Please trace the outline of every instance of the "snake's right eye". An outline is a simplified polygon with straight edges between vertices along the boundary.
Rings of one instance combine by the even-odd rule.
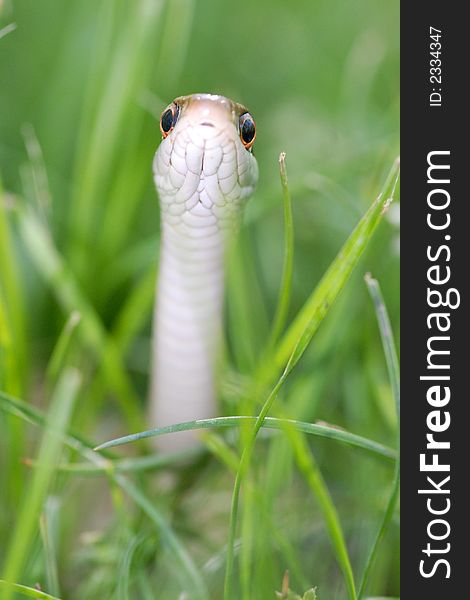
[[[256,135],[256,127],[255,122],[253,118],[250,113],[246,112],[240,116],[239,123],[240,138],[245,148],[250,151],[253,145]]]
[[[160,129],[162,134],[164,138],[167,137],[174,127],[178,118],[179,114],[179,108],[177,104],[174,103],[164,111],[161,116],[160,123]]]

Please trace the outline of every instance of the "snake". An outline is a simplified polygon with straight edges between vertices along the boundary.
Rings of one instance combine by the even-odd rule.
[[[157,428],[184,422],[214,417],[217,413],[217,374],[222,348],[225,265],[228,246],[238,228],[244,208],[258,181],[258,164],[252,152],[257,130],[255,120],[246,107],[223,96],[212,94],[192,94],[177,98],[163,110],[160,120],[162,140],[156,151],[153,163],[154,179],[160,202],[160,237],[159,264],[153,324],[150,395],[150,425]],[[189,448],[200,443],[196,431],[183,431],[157,438],[160,449],[173,451]]]

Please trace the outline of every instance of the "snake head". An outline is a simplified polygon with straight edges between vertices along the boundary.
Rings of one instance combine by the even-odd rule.
[[[162,211],[179,218],[186,212],[211,213],[222,224],[226,218],[237,213],[254,190],[258,177],[258,168],[252,150],[256,135],[255,120],[244,106],[220,95],[194,94],[177,98],[162,112],[160,124],[163,139],[155,155],[154,166],[155,183],[160,197]]]

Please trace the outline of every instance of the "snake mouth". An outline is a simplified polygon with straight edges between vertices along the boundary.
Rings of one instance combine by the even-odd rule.
[[[211,127],[215,127],[216,126],[213,123],[209,122],[204,121],[206,122],[201,122],[200,125],[203,126]]]

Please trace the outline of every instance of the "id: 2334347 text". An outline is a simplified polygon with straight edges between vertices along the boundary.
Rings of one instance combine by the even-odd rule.
[[[429,45],[429,81],[431,85],[431,89],[429,97],[429,104],[433,107],[440,107],[442,104],[442,61],[441,57],[442,51],[442,41],[441,43],[442,34],[441,30],[434,27],[430,26],[429,31],[429,36],[430,40]]]

